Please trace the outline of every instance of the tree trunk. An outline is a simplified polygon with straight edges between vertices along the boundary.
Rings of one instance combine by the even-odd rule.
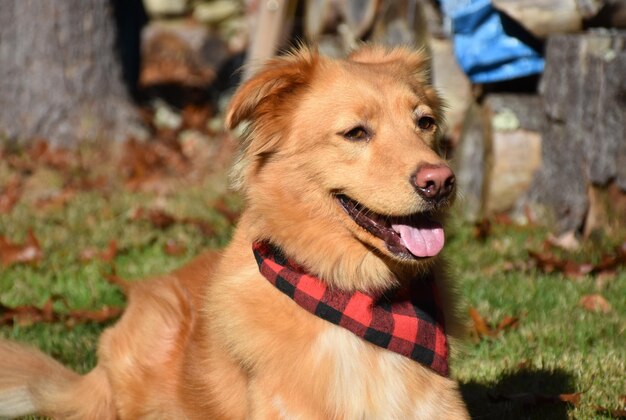
[[[122,69],[115,46],[116,38],[113,3],[108,0],[9,0],[1,3],[0,12],[0,141],[27,142],[34,138],[43,138],[55,145],[73,146],[82,141],[94,141],[102,139],[123,139],[131,128],[138,128],[136,113],[122,77]]]
[[[542,82],[542,91],[546,121],[542,146],[543,164],[531,187],[530,200],[545,206],[554,214],[557,231],[580,231],[587,233],[601,226],[594,222],[595,214],[615,214],[617,222],[626,223],[626,214],[616,214],[613,208],[600,209],[595,207],[605,201],[611,206],[609,201],[590,198],[605,195],[599,193],[610,188],[622,195],[626,194],[626,80],[626,32],[594,32],[578,35],[560,35],[549,38],[546,57],[546,67]]]

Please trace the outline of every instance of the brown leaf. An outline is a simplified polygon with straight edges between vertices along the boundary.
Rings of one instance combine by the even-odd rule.
[[[21,181],[17,176],[5,186],[3,190],[0,190],[0,214],[5,214],[10,212],[13,208],[19,199],[22,193],[21,187],[22,185]]]
[[[495,394],[489,393],[488,396],[491,402],[495,403],[506,402],[515,402],[527,406],[532,406],[546,404],[560,403],[565,402],[574,405],[578,405],[580,401],[582,393],[565,394],[558,394],[552,395],[548,394],[528,393],[506,394]]]
[[[519,323],[519,317],[511,316],[506,316],[498,323],[497,327],[493,328],[489,324],[478,312],[475,308],[469,308],[469,314],[473,321],[475,331],[479,338],[486,337],[495,337],[501,332],[517,327]]]
[[[186,104],[182,111],[183,126],[194,129],[200,131],[205,131],[207,127],[207,122],[211,118],[213,114],[212,110],[210,106],[206,105]]]
[[[492,337],[496,335],[496,332],[490,327],[488,325],[484,318],[483,318],[475,308],[471,307],[469,310],[469,314],[473,321],[475,331],[479,337]]]
[[[22,244],[17,244],[11,243],[4,237],[0,235],[0,259],[4,267],[7,267],[14,264],[30,264],[39,262],[42,259],[43,255],[40,245],[30,228],[26,241]]]
[[[225,202],[224,198],[220,198],[219,200],[214,203],[213,207],[229,221],[229,223],[234,224],[237,222],[240,216],[240,212],[231,210]]]
[[[75,158],[71,152],[62,148],[54,148],[50,147],[49,142],[44,139],[39,139],[33,143],[28,150],[28,153],[30,160],[38,164],[47,166],[51,168],[66,172],[70,169]]]
[[[473,235],[476,239],[480,240],[484,240],[491,235],[492,225],[490,220],[486,218],[474,223],[473,231]]]
[[[116,318],[123,312],[122,308],[104,306],[104,307],[98,310],[82,310],[84,309],[70,311],[67,315],[63,316],[63,320],[67,323],[75,324],[76,323],[88,322],[103,323]]]
[[[543,244],[546,252],[539,252],[528,249],[528,254],[534,261],[537,268],[542,271],[548,273],[556,271],[561,272],[569,277],[580,277],[587,274],[596,275],[607,273],[611,273],[618,267],[626,264],[626,241],[617,247],[613,252],[602,256],[599,263],[595,264],[588,262],[579,263],[570,259],[559,259],[548,250],[556,245],[547,240]]]
[[[178,174],[183,174],[188,171],[189,165],[175,136],[170,139],[163,141],[141,142],[134,139],[125,142],[123,157],[120,163],[121,170],[126,179],[126,183],[127,187],[133,190],[141,189],[145,186],[157,182],[160,178],[169,173]]]
[[[146,220],[150,222],[153,226],[160,229],[164,229],[172,225],[176,222],[176,218],[172,215],[162,210],[158,209],[147,210],[147,209],[140,207],[134,211],[131,217],[132,220]]]
[[[105,274],[104,277],[106,281],[120,288],[126,296],[128,296],[132,283],[120,277],[115,274]]]
[[[64,207],[68,202],[74,198],[76,194],[76,190],[72,188],[66,188],[62,190],[50,195],[46,197],[39,198],[36,202],[36,204],[39,209],[58,208]]]
[[[139,209],[135,210],[131,218],[133,220],[147,220],[155,227],[161,229],[167,228],[174,224],[188,224],[197,227],[205,236],[212,236],[215,232],[212,226],[207,222],[203,220],[192,218],[177,218],[169,213],[165,212],[164,210],[156,209],[148,210],[140,207]]]
[[[168,240],[164,246],[164,250],[166,254],[173,256],[178,256],[184,254],[186,251],[186,246],[172,239],[168,239]]]
[[[574,251],[580,249],[580,243],[576,236],[574,231],[569,231],[559,236],[555,236],[551,234],[548,235],[546,241],[550,246],[555,247],[569,251]]]
[[[519,323],[519,319],[518,317],[510,316],[505,316],[499,323],[496,329],[498,332],[517,327]]]
[[[590,295],[586,295],[581,298],[578,304],[583,307],[586,311],[608,313],[612,310],[610,303],[600,294],[594,294]]]
[[[84,248],[79,255],[79,260],[83,262],[93,261],[91,260],[99,259],[105,262],[111,262],[117,256],[118,250],[117,242],[115,240],[111,240],[106,250],[101,250],[91,247]]]

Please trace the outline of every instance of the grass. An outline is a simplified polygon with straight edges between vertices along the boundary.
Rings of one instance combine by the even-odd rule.
[[[618,409],[626,392],[625,361],[626,270],[602,279],[586,276],[573,280],[558,273],[546,274],[527,267],[527,248],[540,249],[546,234],[542,228],[495,224],[486,240],[475,239],[471,226],[459,223],[449,231],[446,253],[454,268],[464,300],[489,321],[496,323],[507,315],[520,317],[518,326],[487,339],[468,338],[452,365],[454,377],[460,381],[463,394],[474,418],[604,418],[593,405]],[[105,193],[95,190],[80,192],[64,205],[41,209],[27,195],[8,213],[0,215],[0,234],[13,242],[22,242],[31,228],[41,243],[44,257],[37,265],[14,265],[0,269],[0,303],[7,306],[30,305],[42,306],[50,296],[63,296],[66,303],[56,301],[55,309],[62,311],[72,308],[97,308],[123,305],[124,297],[117,288],[106,281],[104,275],[111,272],[113,265],[120,278],[135,279],[166,272],[179,266],[206,247],[220,247],[226,244],[233,229],[226,218],[211,205],[225,193],[225,182],[222,176],[212,176],[203,183],[175,188],[165,196],[153,193],[134,193],[116,184]],[[36,323],[0,326],[0,336],[33,344],[80,372],[86,372],[96,363],[95,352],[98,336],[108,324],[84,323]],[[165,229],[156,228],[146,220],[134,220],[131,216],[134,209],[159,205],[178,217],[202,218],[214,227],[215,235],[207,236],[191,225],[175,224]],[[576,405],[563,403],[525,404],[519,401],[494,403],[488,395],[539,394],[565,394],[583,391],[581,402]],[[120,249],[112,264],[97,260],[83,262],[77,257],[85,247],[106,248],[110,240],[116,240]],[[586,311],[578,304],[582,296],[600,293],[610,302],[612,309],[608,314]],[[597,259],[616,238],[604,238],[605,243],[587,245],[572,258]],[[187,246],[184,255],[172,256],[165,252],[164,245],[170,238]],[[235,208],[241,204],[236,197],[228,196],[229,204]],[[8,169],[0,167],[0,181],[10,175]]]

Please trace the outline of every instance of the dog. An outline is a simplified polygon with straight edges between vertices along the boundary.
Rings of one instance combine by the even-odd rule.
[[[439,149],[443,120],[441,99],[429,83],[427,55],[417,50],[364,45],[342,60],[324,57],[311,48],[299,46],[289,54],[272,59],[235,92],[225,117],[226,128],[244,127],[241,151],[232,174],[247,204],[229,245],[222,251],[208,251],[171,274],[127,285],[128,305],[121,319],[101,335],[97,367],[82,377],[37,350],[9,341],[0,341],[0,417],[36,413],[67,419],[247,419],[463,419],[469,417],[457,385],[448,375],[449,338],[462,331],[462,323],[455,313],[456,299],[439,254],[444,244],[444,216],[456,196],[455,177]]]

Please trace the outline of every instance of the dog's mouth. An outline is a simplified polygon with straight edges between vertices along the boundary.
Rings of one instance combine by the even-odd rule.
[[[356,224],[372,235],[383,240],[388,250],[393,254],[401,258],[421,259],[435,256],[442,250],[445,240],[443,228],[440,223],[431,219],[427,213],[417,213],[405,216],[386,216],[375,213],[356,201],[342,194],[335,196],[340,205]]]

